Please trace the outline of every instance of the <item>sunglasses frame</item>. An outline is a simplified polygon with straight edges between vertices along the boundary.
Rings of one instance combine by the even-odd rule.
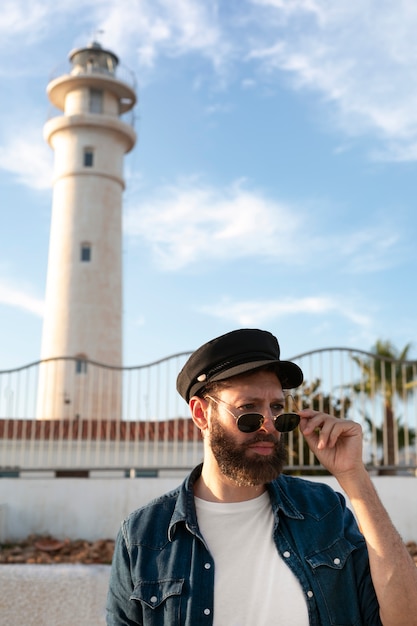
[[[253,433],[260,429],[265,421],[265,416],[257,412],[245,412],[237,416],[226,406],[233,406],[223,400],[207,395],[206,398],[208,398],[217,404],[226,404],[225,410],[235,419],[237,428],[242,432],[248,434]],[[282,413],[271,417],[274,423],[274,426],[277,431],[283,433],[293,431],[298,425],[300,421],[300,416],[294,412],[284,412]],[[238,422],[243,418],[249,415],[259,417],[258,427],[247,430],[242,429]],[[291,396],[286,396],[287,397],[291,397],[295,409],[298,410],[297,406],[293,397]]]

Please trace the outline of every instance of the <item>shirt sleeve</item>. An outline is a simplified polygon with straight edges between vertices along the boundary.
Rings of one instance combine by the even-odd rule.
[[[110,575],[109,587],[107,596],[106,613],[106,622],[107,626],[142,626],[143,624],[140,605],[130,599],[131,597],[134,585],[131,576],[130,557],[123,532],[123,527],[121,527],[116,539],[114,552]]]

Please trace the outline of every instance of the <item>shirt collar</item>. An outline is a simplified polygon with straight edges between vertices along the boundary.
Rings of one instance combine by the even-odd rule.
[[[286,479],[285,475],[280,475],[277,479],[268,484],[267,488],[270,496],[273,512],[276,519],[280,511],[287,517],[295,519],[304,519],[304,516],[295,504],[294,500],[287,491]]]
[[[201,537],[198,525],[194,501],[194,484],[201,474],[203,464],[199,464],[186,478],[180,487],[178,498],[171,519],[168,530],[168,537],[171,542],[175,533],[177,524],[184,523],[191,533]],[[295,505],[294,501],[287,492],[285,481],[285,476],[281,476],[267,485],[267,489],[271,500],[272,509],[276,520],[280,512],[287,517],[297,519],[304,519],[303,515]]]
[[[201,474],[202,468],[202,464],[199,464],[186,478],[180,488],[177,500],[168,529],[168,539],[172,542],[177,524],[184,523],[190,531],[194,534],[201,536],[198,527],[197,518],[194,501],[194,484]]]

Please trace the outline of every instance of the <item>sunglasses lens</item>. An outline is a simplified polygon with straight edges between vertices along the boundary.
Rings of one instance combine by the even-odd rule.
[[[275,423],[275,428],[280,432],[289,432],[295,429],[298,425],[300,421],[299,415],[295,413],[283,413],[276,418]]]
[[[261,414],[253,413],[247,413],[242,415],[237,419],[237,423],[238,429],[242,432],[246,433],[250,433],[254,432],[259,429],[263,421],[263,417]]]

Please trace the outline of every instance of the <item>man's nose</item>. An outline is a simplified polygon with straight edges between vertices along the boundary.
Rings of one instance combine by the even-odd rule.
[[[264,421],[260,429],[260,430],[264,430],[265,432],[272,433],[270,432],[276,433],[274,415],[271,409],[269,408],[265,408],[263,412]]]

